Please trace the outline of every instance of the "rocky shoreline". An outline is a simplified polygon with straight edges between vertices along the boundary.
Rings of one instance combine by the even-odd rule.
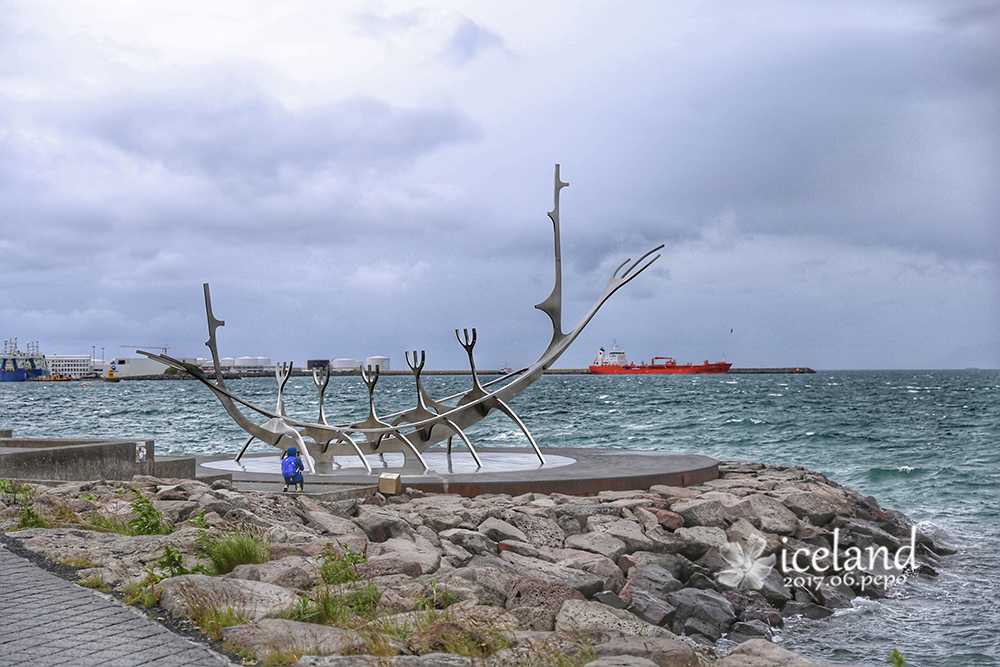
[[[24,548],[60,565],[76,568],[80,582],[156,608],[160,615],[195,623],[243,661],[306,666],[375,665],[422,667],[473,665],[753,667],[815,665],[771,642],[787,618],[798,615],[818,619],[850,606],[858,595],[877,598],[914,576],[934,576],[940,557],[953,552],[919,531],[908,517],[804,468],[744,462],[720,463],[720,478],[692,487],[661,487],[580,497],[559,494],[487,495],[471,498],[407,490],[402,495],[322,502],[305,495],[236,491],[228,481],[164,480],[139,476],[128,482],[68,483],[17,495],[0,491],[0,528]],[[228,568],[219,566],[212,547],[240,540],[263,546],[264,556]]]

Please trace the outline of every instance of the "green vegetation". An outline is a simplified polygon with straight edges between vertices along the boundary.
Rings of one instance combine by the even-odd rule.
[[[335,546],[331,541],[320,556],[321,563],[320,568],[324,582],[329,585],[337,585],[358,580],[354,566],[367,561],[363,553],[353,551],[345,544],[341,542]],[[341,552],[337,552],[336,547],[340,547]]]
[[[103,575],[99,574],[93,574],[75,581],[77,584],[85,587],[97,590],[104,593],[110,593],[112,589],[106,582]]]
[[[222,628],[249,623],[253,620],[231,606],[223,607],[212,602],[196,601],[189,598],[190,617],[193,623],[199,627],[203,632],[215,641],[222,641]]]
[[[50,527],[48,522],[41,516],[30,506],[24,506],[20,511],[16,528],[18,530],[33,528],[46,528]]]
[[[329,586],[324,585],[316,590],[312,599],[301,598],[298,604],[282,616],[287,619],[303,622],[337,626],[349,626],[374,619],[380,594],[376,586],[370,583],[364,583],[331,590]]]
[[[413,611],[424,610],[437,610],[444,609],[448,606],[458,601],[458,598],[446,592],[439,592],[437,586],[436,581],[430,577],[431,589],[432,593],[431,597],[420,597],[412,609]]]
[[[19,505],[29,502],[36,496],[36,486],[31,484],[20,482],[16,480],[4,479],[0,479],[0,495],[4,496],[11,500],[14,504]]]
[[[897,649],[893,648],[891,652],[889,653],[885,662],[893,667],[905,667],[907,664],[904,658]]]
[[[151,501],[137,490],[133,489],[133,499],[130,504],[133,513],[137,515],[134,519],[130,520],[127,525],[131,535],[144,535],[171,534],[175,529],[169,524],[163,522],[163,514],[155,509]]]
[[[263,563],[268,562],[271,558],[270,546],[267,540],[263,538],[261,534],[248,526],[238,529],[224,532],[213,539],[205,541],[204,553],[211,562],[215,574],[223,574],[231,572],[237,565]]]

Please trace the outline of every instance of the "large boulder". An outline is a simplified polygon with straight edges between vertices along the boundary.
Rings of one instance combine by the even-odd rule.
[[[300,598],[292,591],[270,583],[230,578],[219,578],[194,574],[169,578],[162,581],[155,588],[160,597],[160,605],[175,618],[190,618],[198,608],[212,605],[221,609],[229,608],[249,621],[256,621],[269,616],[277,616],[294,606]]]
[[[306,623],[282,619],[269,618],[253,623],[227,627],[222,630],[223,640],[253,650],[259,659],[265,659],[272,655],[278,656],[296,653],[312,655],[341,655],[362,652],[367,648],[367,643],[362,635],[354,631],[310,623]]]
[[[816,526],[823,526],[830,522],[837,514],[837,508],[814,493],[802,491],[785,494],[781,497],[780,502],[797,516],[801,518],[808,518],[811,523]]]
[[[566,547],[595,553],[617,562],[620,557],[628,551],[625,542],[618,538],[605,532],[593,532],[568,536],[565,541]]]
[[[599,554],[576,550],[566,549],[562,552],[573,552],[555,562],[561,565],[581,570],[599,577],[603,582],[603,588],[617,593],[625,583],[625,577],[622,571],[614,561]]]
[[[460,528],[452,528],[439,533],[442,540],[447,540],[473,554],[490,555],[495,555],[499,552],[497,543],[482,532]]]
[[[761,494],[754,494],[748,496],[734,506],[729,508],[731,516],[745,518],[756,528],[766,533],[774,533],[780,535],[792,535],[796,532],[798,525],[798,517],[777,499]]]
[[[702,663],[693,648],[683,640],[666,637],[655,637],[626,635],[597,645],[594,649],[599,659],[606,659],[612,657],[628,656],[647,659],[658,667],[702,667]],[[594,667],[599,662],[590,662],[587,667]]]
[[[674,634],[664,628],[647,623],[629,612],[613,608],[602,603],[579,600],[566,600],[557,615],[555,625],[556,631],[567,632],[578,632],[590,629],[603,629],[616,630],[628,635],[676,638]]]
[[[626,585],[619,591],[619,596],[627,606],[627,610],[644,620],[655,625],[663,625],[672,622],[676,608],[666,601],[667,594],[681,589],[684,585],[667,570],[659,565],[652,564],[630,568]]]
[[[498,543],[507,540],[515,540],[521,542],[529,542],[528,537],[521,530],[509,523],[500,519],[489,517],[478,527],[478,532],[481,532],[494,542]]]
[[[527,537],[527,541],[538,547],[562,548],[566,535],[555,520],[531,515],[521,511],[507,510],[501,513],[501,518],[521,531]]]
[[[737,620],[732,603],[716,591],[687,588],[667,594],[667,601],[676,608],[676,614],[672,623],[673,631],[679,634],[700,634],[715,643],[730,627]]]
[[[603,589],[604,583],[602,579],[585,571],[520,555],[509,551],[503,551],[501,555],[501,560],[511,565],[515,571],[524,576],[529,576],[547,581],[562,582],[581,592],[585,596],[590,596]]]
[[[319,568],[314,561],[308,560],[299,556],[292,555],[281,559],[259,564],[244,564],[236,566],[229,576],[233,578],[271,583],[285,588],[308,589],[322,582],[322,576]]]
[[[396,513],[390,510],[373,505],[359,505],[358,510],[358,515],[350,519],[356,526],[360,528],[371,542],[382,542],[395,537],[412,537],[415,533],[412,527]]]
[[[684,499],[671,505],[671,511],[682,517],[685,526],[711,526],[725,529],[728,525],[727,516],[727,508],[718,500],[696,498],[698,499]]]

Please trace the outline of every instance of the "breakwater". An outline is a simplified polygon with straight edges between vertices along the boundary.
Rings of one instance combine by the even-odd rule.
[[[787,664],[791,654],[772,643],[790,618],[822,619],[854,606],[856,597],[882,598],[912,578],[932,578],[949,549],[922,532],[905,516],[807,469],[755,463],[722,463],[720,478],[690,487],[663,486],[585,496],[533,493],[466,498],[408,490],[401,495],[325,502],[299,495],[239,491],[223,479],[212,484],[138,476],[129,482],[77,482],[1,496],[0,525],[18,545],[58,563],[76,565],[81,580],[159,606],[161,614],[195,621],[227,642],[230,650],[250,651],[259,659],[306,655],[358,655],[359,664],[385,664],[394,654],[456,652],[455,646],[477,646],[487,665],[546,664],[561,654],[561,664],[584,664],[594,657],[673,656],[671,664],[729,667],[753,656],[760,667]],[[219,571],[206,544],[234,533],[260,541],[267,557]],[[317,625],[315,610],[336,596],[351,598],[364,589],[369,608]],[[222,628],[208,628],[194,603],[232,610]],[[853,551],[868,549],[888,555],[880,565],[849,564]],[[121,524],[152,526],[143,536],[106,532],[116,519]],[[349,571],[345,580],[332,581],[324,567],[333,561]],[[41,527],[18,530],[28,507]],[[844,566],[831,570],[830,553],[840,544]]]

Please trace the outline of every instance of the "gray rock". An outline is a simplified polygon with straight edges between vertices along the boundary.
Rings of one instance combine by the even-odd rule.
[[[311,511],[306,513],[308,517],[310,526],[317,530],[321,534],[334,536],[347,535],[366,535],[365,531],[357,525],[351,520],[336,516],[324,511]]]
[[[236,508],[243,509],[250,509],[250,503],[241,493],[226,489],[210,490],[210,494],[218,499],[228,503]]]
[[[495,555],[498,553],[498,544],[481,532],[474,530],[469,530],[461,528],[453,528],[441,532],[439,536],[443,540],[447,540],[461,547],[472,554]]]
[[[627,551],[630,553],[638,550],[645,551],[652,551],[655,547],[653,540],[646,536],[641,527],[637,522],[626,520],[620,520],[602,526],[603,532],[622,541],[626,546]]]
[[[767,533],[774,533],[780,535],[794,535],[798,526],[798,519],[795,514],[776,499],[762,494],[753,494],[745,498],[737,504],[729,509],[730,516],[746,518],[755,528]]]
[[[834,612],[830,609],[813,603],[790,601],[784,607],[781,612],[782,616],[789,617],[799,615],[809,619],[816,620],[831,616]]]
[[[507,522],[496,518],[490,517],[478,526],[478,530],[494,542],[498,543],[505,540],[515,540],[521,542],[529,542],[528,537],[519,529]]]
[[[714,667],[833,667],[824,663],[813,663],[783,648],[764,639],[756,638],[742,643],[723,659],[716,662]]]
[[[568,632],[575,632],[595,628],[617,630],[629,635],[676,638],[674,634],[665,629],[643,621],[627,611],[616,609],[598,602],[566,600],[556,618],[555,631]]]
[[[672,623],[673,631],[679,634],[701,634],[713,642],[718,640],[736,620],[732,603],[716,591],[686,588],[667,594],[667,601],[676,608],[676,614]]]
[[[643,657],[659,667],[698,667],[702,665],[697,654],[691,646],[683,640],[665,637],[652,637],[625,636],[597,645],[594,649],[598,657],[623,656]],[[587,665],[597,664],[592,662]]]
[[[430,574],[436,571],[440,567],[441,557],[441,552],[436,549],[429,543],[418,537],[416,542],[400,538],[391,538],[383,542],[369,545],[367,553],[370,561],[376,561],[383,558],[392,558],[402,561],[414,563],[419,566],[420,571],[416,576],[420,574]]]
[[[543,580],[531,577],[523,577],[516,580],[509,589],[507,595],[506,610],[511,611],[520,607],[540,607],[558,611],[567,599],[585,600],[584,596],[577,590],[561,582]]]
[[[525,534],[527,541],[536,546],[543,547],[561,548],[564,544],[565,534],[554,519],[548,519],[530,515],[521,511],[506,510],[501,513],[502,519],[517,528]]]
[[[605,532],[591,532],[567,537],[565,541],[566,547],[595,553],[603,556],[613,561],[617,561],[627,550],[625,542]]]
[[[582,526],[580,521],[574,516],[568,514],[558,515],[556,521],[559,526],[567,536],[579,534],[582,532]]]
[[[391,510],[373,505],[359,505],[358,510],[358,515],[350,520],[362,529],[369,540],[373,542],[383,542],[389,539],[407,536],[412,537],[415,533],[412,527],[404,520]]]
[[[284,588],[308,589],[322,582],[322,575],[317,565],[313,562],[301,557],[292,555],[278,560],[269,561],[268,563],[239,565],[229,574],[233,578],[266,582],[280,586]]]
[[[590,667],[657,667],[656,663],[643,657],[627,655],[613,655],[615,656],[601,657],[586,664]]]
[[[726,533],[720,528],[714,527],[697,526],[680,528],[672,533],[675,537],[683,541],[683,545],[679,548],[679,553],[691,560],[695,560],[701,557],[711,548],[720,548],[727,543]]]
[[[501,560],[509,564],[523,576],[529,576],[544,580],[564,583],[579,591],[585,596],[593,595],[603,589],[603,581],[598,577],[584,571],[519,555],[505,550],[501,555]]]
[[[152,502],[154,508],[158,511],[163,513],[170,522],[175,523],[184,521],[191,517],[198,508],[197,503],[185,500],[156,500]]]
[[[435,585],[440,593],[447,593],[462,601],[469,601],[506,607],[507,592],[515,580],[514,576],[502,569],[493,567],[476,567],[474,558],[469,566],[435,576]],[[418,579],[430,588],[431,583],[429,578],[425,576]],[[502,561],[494,559],[503,565]]]
[[[566,549],[564,551],[576,552],[555,562],[561,565],[584,571],[599,577],[603,583],[603,588],[617,593],[625,583],[625,577],[620,568],[610,559],[595,553]]]
[[[250,621],[257,621],[268,616],[277,616],[297,604],[298,596],[285,588],[269,583],[229,578],[218,578],[195,574],[165,579],[155,586],[160,595],[160,605],[175,618],[190,618],[193,606],[214,605],[221,608],[232,607],[234,611]]]
[[[222,630],[223,640],[252,649],[259,658],[263,659],[273,654],[283,654],[298,653],[320,655],[355,653],[362,651],[368,644],[358,632],[322,625],[272,618],[260,620],[256,623],[227,627]]]
[[[773,637],[773,632],[769,626],[761,621],[755,620],[745,622],[741,621],[734,624],[726,636],[727,639],[736,643],[742,643],[751,639],[758,638],[762,638],[770,641]]]
[[[836,508],[812,492],[802,491],[801,492],[786,494],[781,497],[781,503],[800,518],[808,518],[811,523],[816,526],[823,526],[830,522],[836,515]]]
[[[728,525],[726,507],[718,500],[699,499],[685,499],[672,504],[670,510],[682,517],[685,526],[711,526],[725,529]]]

